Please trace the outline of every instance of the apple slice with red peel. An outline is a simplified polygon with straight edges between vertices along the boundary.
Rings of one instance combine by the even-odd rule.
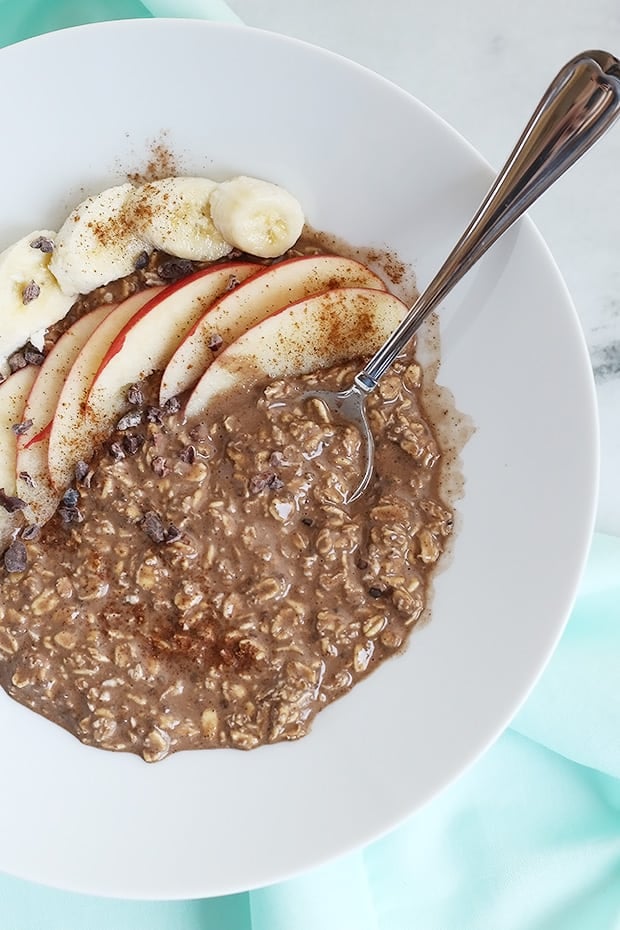
[[[78,354],[68,374],[60,395],[49,435],[48,466],[52,487],[58,492],[64,491],[72,481],[75,467],[78,461],[90,459],[97,443],[105,437],[102,425],[91,415],[87,402],[90,389],[95,376],[112,343],[129,319],[151,300],[155,299],[164,288],[152,288],[131,296],[123,301],[104,318],[94,330]]]
[[[335,287],[356,286],[385,290],[385,285],[379,276],[357,261],[334,255],[317,255],[291,259],[268,267],[215,302],[192,328],[170,360],[163,374],[160,389],[160,404],[194,386],[215,357],[218,350],[229,345],[243,333],[271,314],[299,300]]]
[[[333,289],[301,301],[273,314],[241,336],[213,362],[196,386],[187,403],[185,413],[187,420],[200,415],[210,404],[234,390],[244,389],[261,380],[294,376],[315,371],[360,356],[375,352],[400,323],[408,311],[407,305],[390,293],[373,289],[346,287]]]
[[[17,448],[17,434],[13,427],[24,422],[24,412],[28,395],[39,372],[38,367],[29,365],[11,374],[0,386],[0,487],[8,498],[17,496],[16,476]],[[4,543],[8,538],[15,522],[14,517],[0,503],[0,543]]]
[[[89,414],[100,423],[102,429],[109,429],[128,408],[126,397],[128,386],[165,367],[191,327],[203,316],[207,308],[233,285],[245,280],[262,268],[258,263],[236,262],[214,266],[165,289],[133,315],[113,339],[96,372],[88,396]]]
[[[48,449],[52,422],[66,378],[81,349],[99,324],[114,310],[116,305],[106,305],[86,314],[73,323],[50,350],[28,395],[24,411],[24,420],[32,420],[31,430],[17,438],[17,493],[29,506],[32,517],[40,526],[53,515],[61,495],[52,487],[48,466]]]
[[[0,487],[8,496],[15,496],[16,488],[17,433],[12,427],[25,422],[24,414],[28,395],[39,373],[39,367],[31,365],[19,370],[10,375],[0,386]]]

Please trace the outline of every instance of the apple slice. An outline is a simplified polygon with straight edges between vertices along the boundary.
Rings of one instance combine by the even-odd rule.
[[[193,387],[216,356],[216,351],[230,344],[243,333],[274,312],[308,296],[336,287],[357,286],[385,290],[385,285],[379,276],[357,261],[333,255],[319,255],[291,259],[266,268],[239,287],[219,299],[194,326],[172,357],[163,374],[160,389],[160,404],[164,404],[169,398]]]
[[[16,496],[17,435],[13,428],[14,425],[24,422],[24,411],[28,395],[39,372],[38,366],[29,365],[11,374],[0,386],[0,487],[8,497]],[[0,543],[4,543],[8,538],[15,521],[13,515],[0,505]]]
[[[128,320],[148,302],[156,298],[163,288],[152,288],[129,297],[123,301],[104,318],[94,330],[78,354],[67,376],[59,398],[49,434],[48,465],[52,487],[58,492],[63,492],[71,482],[77,461],[90,459],[98,440],[102,439],[100,424],[90,415],[87,403],[88,394],[96,373],[111,345]]]
[[[48,467],[48,453],[51,425],[66,378],[80,351],[95,329],[117,305],[106,305],[88,313],[76,321],[59,339],[48,354],[28,395],[24,412],[24,420],[32,420],[31,430],[17,438],[17,493],[29,506],[33,520],[41,526],[51,517],[57,507],[60,495],[51,485]]]
[[[185,414],[188,419],[199,415],[215,400],[236,389],[243,389],[260,380],[294,376],[318,370],[358,356],[367,355],[377,350],[403,319],[408,310],[405,304],[389,292],[365,288],[346,287],[333,289],[298,302],[268,317],[241,336],[213,362],[196,386],[187,403]]]
[[[244,281],[263,267],[259,263],[237,262],[214,266],[167,288],[143,306],[123,327],[111,343],[96,372],[88,396],[89,415],[100,424],[100,430],[109,430],[129,406],[126,399],[127,388],[155,371],[160,371],[165,367],[191,327],[202,317],[214,300],[230,288],[231,281]]]

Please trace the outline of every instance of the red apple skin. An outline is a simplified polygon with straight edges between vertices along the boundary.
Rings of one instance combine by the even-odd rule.
[[[32,419],[32,429],[17,439],[17,474],[16,485],[18,495],[28,504],[33,521],[42,525],[51,517],[59,502],[59,495],[52,486],[48,466],[48,451],[52,422],[65,381],[76,358],[90,336],[105,317],[115,309],[116,305],[107,305],[90,312],[77,320],[59,339],[50,351],[41,367],[28,396],[24,412],[24,419]],[[27,479],[19,475],[28,475]]]
[[[90,414],[87,404],[88,395],[94,378],[103,358],[115,338],[128,320],[146,304],[161,292],[162,288],[154,288],[135,294],[123,301],[99,323],[79,352],[67,376],[59,397],[49,438],[48,465],[52,488],[61,494],[72,481],[75,464],[80,460],[90,461],[96,442],[104,437],[101,426]]]
[[[87,395],[86,409],[89,422],[96,424],[99,436],[108,435],[122,414],[128,411],[127,390],[129,386],[164,368],[188,331],[217,297],[226,292],[232,282],[243,281],[262,267],[254,263],[238,262],[216,265],[162,291],[142,307],[126,321],[109,345],[98,366]]]
[[[290,259],[267,267],[215,302],[192,328],[171,359],[162,376],[159,401],[162,405],[170,398],[192,388],[220,351],[267,316],[303,298],[335,287],[348,286],[362,286],[385,290],[385,285],[379,276],[357,261],[334,255],[314,255]]]
[[[200,416],[208,408],[232,391],[247,390],[249,386],[260,381],[309,373],[354,358],[368,356],[377,350],[400,323],[409,310],[404,303],[389,292],[365,288],[336,288],[298,302],[275,313],[249,330],[224,351],[207,370],[190,396],[185,409],[187,420]]]
[[[226,262],[202,270],[176,283],[166,287],[140,309],[123,327],[112,342],[100,364],[93,380],[93,387],[110,363],[127,351],[127,343],[129,339],[135,340],[135,347],[142,357],[141,367],[132,375],[128,374],[126,383],[135,382],[168,362],[171,356],[190,330],[218,298],[226,292],[232,282],[242,282],[262,269],[262,265],[250,262]]]

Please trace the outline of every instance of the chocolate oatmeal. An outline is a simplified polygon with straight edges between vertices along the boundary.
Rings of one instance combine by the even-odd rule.
[[[376,473],[368,492],[351,506],[343,503],[359,478],[360,436],[350,425],[334,422],[320,401],[295,402],[294,397],[312,386],[344,386],[358,369],[359,360],[320,374],[259,385],[199,421],[184,423],[178,402],[161,409],[149,398],[150,384],[135,386],[131,392],[132,411],[91,464],[77,463],[75,486],[66,492],[54,518],[37,534],[29,531],[12,545],[2,577],[0,605],[0,683],[13,698],[68,729],[85,743],[106,749],[136,752],[152,762],[181,749],[232,747],[244,749],[304,736],[316,714],[402,647],[427,607],[431,574],[451,532],[452,518],[439,493],[439,451],[421,407],[421,371],[415,362],[403,362],[385,377],[368,407],[377,445]]]
[[[75,207],[57,231],[36,229],[2,252],[4,267],[25,269],[10,322],[0,334],[4,400],[0,410],[0,462],[5,463],[0,490],[0,685],[11,697],[100,749],[134,752],[153,762],[181,749],[229,747],[244,749],[304,736],[318,712],[405,645],[410,632],[428,610],[431,575],[452,531],[452,517],[439,492],[451,489],[453,437],[443,429],[451,408],[431,375],[422,389],[420,368],[411,356],[384,378],[368,409],[377,447],[375,476],[363,498],[346,505],[362,471],[361,438],[352,425],[335,421],[319,400],[301,400],[307,388],[348,385],[362,362],[359,358],[313,375],[298,374],[377,349],[406,313],[413,291],[406,267],[392,256],[348,246],[305,225],[302,206],[290,192],[266,180],[239,175],[225,180],[167,176],[172,165],[148,167],[161,178],[138,178],[91,195]],[[384,289],[386,276],[399,296]]]

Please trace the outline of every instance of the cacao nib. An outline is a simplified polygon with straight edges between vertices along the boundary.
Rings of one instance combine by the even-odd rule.
[[[19,540],[14,540],[5,552],[3,558],[5,568],[7,572],[21,572],[25,570],[27,566],[27,552],[24,543]]]

